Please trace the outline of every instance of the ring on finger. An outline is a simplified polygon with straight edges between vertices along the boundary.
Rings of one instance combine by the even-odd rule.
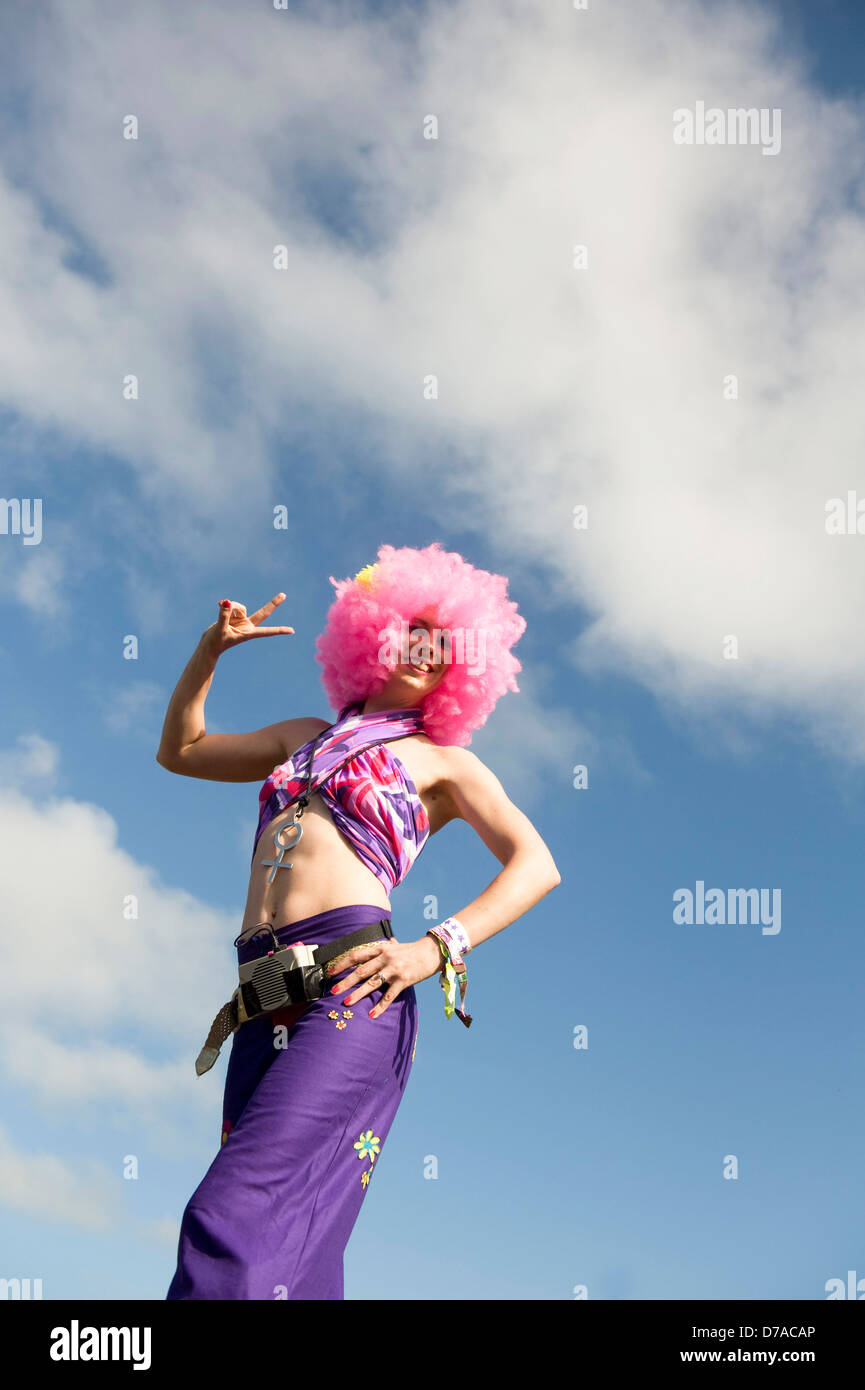
[[[370,985],[374,988],[379,988],[383,989],[387,988],[387,981],[380,971],[374,971],[371,975],[359,981],[357,985],[352,988],[344,1001],[347,1005],[358,1000],[350,997],[354,992],[355,989],[365,985]],[[380,986],[373,986],[372,981],[377,977],[380,982]]]

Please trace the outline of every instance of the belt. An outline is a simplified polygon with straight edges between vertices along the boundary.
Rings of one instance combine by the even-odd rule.
[[[195,1065],[196,1074],[202,1075],[214,1065],[224,1040],[249,1020],[285,1006],[323,997],[330,985],[323,968],[335,958],[356,946],[392,937],[393,929],[388,918],[374,924],[368,925],[324,945],[299,943],[289,946],[281,946],[275,933],[268,928],[274,944],[271,951],[239,967],[240,982],[229,1001],[218,1011]]]

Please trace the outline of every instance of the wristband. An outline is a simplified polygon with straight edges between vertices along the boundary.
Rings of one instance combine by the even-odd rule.
[[[455,964],[455,959],[452,948],[456,946],[456,956],[462,956],[468,954],[472,949],[472,944],[462,923],[455,917],[447,917],[436,929],[448,946]]]
[[[442,956],[441,967],[442,975],[441,986],[445,994],[445,1009],[446,1017],[450,1018],[455,1012],[467,1028],[472,1023],[472,1016],[467,1014],[464,1007],[467,982],[467,971],[450,930],[443,924],[428,930],[427,934],[432,936],[437,942]],[[459,976],[460,992],[460,1008],[455,1008],[455,987],[457,975]],[[464,929],[460,926],[461,934],[465,936]]]

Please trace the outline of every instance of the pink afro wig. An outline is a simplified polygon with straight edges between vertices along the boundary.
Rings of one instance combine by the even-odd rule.
[[[397,652],[386,662],[379,659],[385,631],[399,634],[402,624],[427,615],[440,630],[469,630],[483,635],[483,661],[451,660],[439,685],[422,702],[425,732],[435,743],[467,746],[473,731],[483,726],[502,693],[519,690],[515,676],[523,667],[510,650],[525,630],[526,622],[507,595],[507,578],[473,567],[456,552],[445,552],[437,541],[424,549],[379,547],[377,563],[364,569],[353,579],[331,580],[337,595],[329,610],[326,628],[316,641],[316,659],[323,666],[322,680],[330,706],[337,711],[380,692],[400,658]]]

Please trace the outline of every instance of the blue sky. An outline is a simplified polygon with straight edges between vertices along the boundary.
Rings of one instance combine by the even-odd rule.
[[[221,659],[207,704],[208,731],[246,731],[296,714],[328,715],[312,651],[337,579],[356,573],[382,545],[442,544],[508,579],[526,623],[519,681],[471,743],[549,843],[564,880],[537,908],[480,947],[470,963],[471,1031],[445,1019],[436,981],[418,986],[422,1017],[413,1074],[346,1254],[346,1298],[508,1299],[649,1299],[824,1298],[826,1280],[865,1270],[859,891],[864,748],[861,536],[825,533],[825,500],[862,487],[862,10],[857,4],[679,5],[528,7],[532,23],[486,0],[419,7],[192,5],[116,16],[106,4],[45,6],[4,34],[2,228],[12,252],[0,272],[4,497],[43,499],[41,541],[0,534],[0,583],[6,598],[0,798],[5,1014],[0,1027],[0,1277],[42,1278],[45,1298],[163,1299],[173,1271],[179,1215],[218,1147],[226,1053],[203,1079],[192,1068],[209,1021],[231,982],[259,789],[174,777],[154,762],[165,706],[189,654],[226,594],[252,608],[282,589],[294,635],[249,643]],[[483,891],[499,865],[465,824],[435,836],[392,901],[398,937],[421,936],[427,895],[452,915]],[[675,147],[670,113],[695,102],[782,110],[782,149]],[[696,886],[781,890],[781,928],[674,923],[673,894]],[[429,112],[440,120],[437,142],[418,134]],[[588,245],[588,271],[573,270],[573,245]],[[141,122],[135,143],[118,132],[130,112]],[[289,271],[273,270],[274,245],[288,247]],[[121,397],[126,374],[139,377],[139,399]],[[588,530],[572,526],[576,504],[589,506]],[[285,504],[291,527],[274,530],[273,508]]]

